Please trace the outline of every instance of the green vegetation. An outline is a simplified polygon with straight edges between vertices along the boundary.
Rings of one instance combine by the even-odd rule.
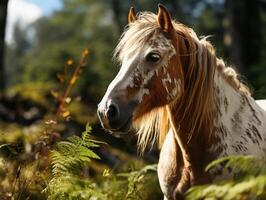
[[[97,179],[90,178],[88,174],[88,163],[93,159],[100,159],[98,155],[94,153],[91,149],[99,146],[100,142],[91,139],[88,133],[92,130],[88,125],[86,129],[82,134],[82,138],[75,136],[71,136],[67,138],[67,141],[61,141],[56,146],[56,150],[51,151],[52,164],[52,174],[53,176],[44,192],[48,194],[48,199],[54,200],[59,199],[65,200],[68,199],[100,199],[104,200],[127,199],[149,199],[152,195],[155,200],[159,195],[158,190],[158,185],[156,177],[156,165],[148,165],[138,171],[134,171],[127,173],[110,174],[109,170],[104,170],[101,178],[101,182],[97,182]],[[157,188],[157,193],[154,194],[154,188]],[[154,187],[153,183],[157,185],[157,187]],[[148,172],[153,172],[152,174]]]
[[[106,146],[106,142],[99,142],[91,132],[92,130],[91,126],[87,125],[85,131],[81,134],[74,134],[69,131],[70,129],[79,130],[79,125],[88,121],[95,122],[95,117],[86,115],[78,112],[87,110],[79,100],[71,97],[72,92],[82,74],[82,71],[87,64],[86,60],[89,53],[86,49],[82,52],[79,62],[75,63],[70,59],[67,60],[63,72],[57,72],[58,83],[50,84],[44,84],[40,82],[32,87],[30,83],[26,83],[12,88],[6,93],[7,102],[15,102],[24,109],[20,117],[23,119],[20,123],[1,123],[1,129],[6,131],[1,133],[0,142],[0,176],[1,180],[0,194],[1,198],[6,199],[95,199],[109,200],[110,199],[148,199],[151,197],[154,199],[159,199],[161,194],[156,174],[156,166],[150,165],[118,149]],[[110,170],[109,166],[104,163],[94,151],[98,149],[111,156],[116,156],[118,160],[125,160],[115,169]],[[41,116],[33,119],[33,123],[27,121],[26,115],[31,116],[32,109],[38,111],[43,108],[46,112],[41,114]],[[27,108],[23,108],[25,102],[28,102]],[[52,89],[53,85],[57,85],[56,89]]]
[[[239,171],[234,176],[233,180],[224,181],[213,184],[207,185],[198,186],[191,188],[188,192],[187,199],[189,200],[212,199],[216,200],[220,199],[227,200],[234,200],[251,199],[256,198],[261,200],[266,198],[266,170],[265,161],[263,161],[251,156],[231,156],[216,160],[209,164],[206,170],[210,170],[220,164],[224,165],[223,171],[224,169],[225,173],[228,169]]]
[[[5,64],[6,89],[4,98],[0,95],[0,200],[82,199],[118,200],[123,199],[157,200],[163,198],[158,182],[155,163],[158,163],[158,149],[153,149],[143,157],[137,156],[136,139],[130,132],[126,139],[118,139],[111,136],[100,127],[96,112],[97,104],[111,81],[119,69],[116,63],[112,61],[112,53],[127,22],[127,11],[133,4],[137,11],[146,10],[156,12],[158,1],[144,0],[131,1],[117,0],[62,0],[62,9],[41,18],[29,27],[22,27],[17,23],[14,33],[14,43],[6,45]],[[200,35],[211,35],[210,40],[215,46],[218,57],[223,57],[228,64],[235,64],[243,76],[242,77],[253,89],[255,98],[266,98],[266,37],[266,7],[264,1],[248,1],[254,6],[244,9],[247,1],[226,0],[222,1],[200,0],[165,0],[160,2],[167,6],[175,19],[191,27]],[[233,180],[210,185],[197,186],[188,192],[187,199],[247,199],[251,196],[255,196],[259,199],[266,199],[266,173],[265,164],[253,157],[230,157],[213,162],[209,167],[225,162],[225,170],[229,166],[240,170]],[[242,54],[242,63],[234,57]],[[231,18],[235,13],[237,17],[234,25]],[[91,126],[86,126],[86,131],[81,133],[88,122]],[[235,6],[237,12],[231,10]],[[254,20],[259,14],[259,20]],[[232,32],[239,33],[234,36]]]
[[[98,155],[93,152],[90,148],[98,147],[95,141],[91,140],[88,135],[91,129],[88,125],[86,129],[82,134],[82,138],[75,136],[71,136],[67,138],[67,141],[63,141],[59,142],[56,146],[56,150],[51,150],[52,167],[52,171],[53,177],[50,181],[45,191],[48,195],[48,199],[86,199],[90,199],[90,197],[100,197],[104,196],[99,192],[97,192],[97,189],[89,179],[85,179],[81,177],[82,172],[88,162],[92,159],[100,159]]]

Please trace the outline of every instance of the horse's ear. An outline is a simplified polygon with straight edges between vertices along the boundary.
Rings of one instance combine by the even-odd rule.
[[[164,32],[169,33],[173,30],[173,25],[171,21],[171,17],[169,12],[168,11],[166,7],[161,4],[158,4],[158,9],[157,20],[159,24],[160,27]]]
[[[132,23],[137,19],[135,9],[132,7],[131,7],[128,13],[128,23]]]

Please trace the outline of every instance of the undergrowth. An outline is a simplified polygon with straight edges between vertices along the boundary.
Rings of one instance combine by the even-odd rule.
[[[230,169],[237,172],[232,179],[212,184],[197,186],[193,187],[188,191],[186,199],[191,200],[200,200],[204,199],[213,200],[246,200],[251,199],[266,200],[266,166],[265,161],[259,159],[255,157],[249,156],[230,156],[228,157],[222,158],[214,161],[207,166],[206,170],[209,170],[221,164],[224,165],[223,171],[227,171],[230,167]]]
[[[85,49],[82,53],[79,61],[75,64],[72,60],[68,60],[65,65],[63,73],[58,74],[59,85],[57,89],[50,91],[56,103],[47,100],[48,93],[51,88],[35,84],[36,90],[27,92],[27,101],[30,94],[33,94],[32,101],[40,101],[47,111],[40,120],[34,122],[32,125],[23,127],[15,123],[11,124],[0,124],[0,130],[4,130],[4,133],[0,133],[0,200],[35,200],[54,199],[58,200],[89,199],[111,200],[124,199],[154,200],[162,198],[156,174],[156,166],[152,165],[145,166],[144,161],[141,161],[133,156],[112,147],[108,146],[104,151],[113,156],[119,160],[119,166],[110,166],[100,159],[94,150],[103,146],[101,142],[94,140],[90,135],[91,129],[88,125],[81,136],[73,135],[73,123],[84,113],[90,113],[84,110],[84,106],[77,109],[77,105],[81,105],[77,97],[71,97],[72,90],[78,79],[86,62],[89,51]],[[9,94],[12,96],[19,92],[24,93],[25,88],[17,88]],[[86,117],[78,122],[94,121]],[[32,88],[29,84],[26,88]],[[70,106],[74,105],[74,109]]]
[[[162,197],[154,188],[158,187],[158,182],[156,173],[157,169],[157,165],[148,165],[140,169],[125,173],[112,174],[109,170],[105,170],[102,177],[103,179],[100,183],[84,175],[84,168],[91,159],[100,159],[90,148],[98,147],[98,142],[90,139],[88,136],[89,129],[87,126],[87,130],[83,133],[82,138],[72,136],[66,141],[57,143],[57,149],[52,151],[51,155],[52,159],[53,177],[45,191],[49,194],[49,199],[79,199],[124,200],[161,199]],[[212,200],[226,200],[261,199],[266,199],[266,169],[265,162],[251,156],[231,156],[216,160],[209,164],[205,170],[213,169],[218,165],[223,165],[226,172],[229,169],[237,171],[232,179],[213,184],[196,186],[191,188],[187,193],[186,200],[201,200],[205,199]]]
[[[86,167],[88,163],[93,159],[100,159],[98,155],[91,150],[91,148],[99,147],[99,142],[91,139],[89,136],[91,129],[87,124],[86,130],[82,133],[82,137],[74,136],[68,137],[66,141],[61,141],[56,144],[56,149],[51,151],[52,167],[52,173],[53,177],[50,181],[47,187],[44,191],[48,194],[48,199],[52,200],[55,199],[59,200],[72,199],[89,199],[92,197],[96,197],[103,198],[104,196],[97,188],[95,184],[87,178],[85,178],[86,172]]]
[[[88,124],[84,132],[83,132],[81,137],[73,136],[68,137],[66,141],[61,141],[56,144],[55,149],[51,151],[50,155],[52,160],[51,164],[52,170],[52,178],[43,192],[48,195],[48,200],[78,200],[99,199],[104,200],[129,199],[148,200],[154,194],[153,200],[161,195],[157,193],[152,194],[151,192],[154,192],[154,188],[158,188],[158,183],[156,173],[157,165],[148,165],[141,169],[125,173],[112,174],[109,170],[105,170],[101,178],[100,182],[89,176],[89,162],[93,159],[100,159],[98,155],[94,153],[93,148],[97,148],[101,142],[91,139],[89,134],[92,130]]]
[[[127,172],[116,171],[108,168],[100,175],[98,170],[95,174],[91,175],[92,161],[96,160],[100,161],[100,157],[95,153],[95,149],[100,147],[103,143],[93,139],[90,135],[91,128],[88,124],[85,131],[80,136],[73,135],[66,138],[62,133],[67,130],[65,122],[77,117],[81,118],[81,114],[84,108],[76,105],[75,98],[71,97],[71,92],[79,77],[83,68],[86,64],[86,60],[89,52],[86,48],[82,53],[79,61],[75,67],[72,60],[68,60],[65,65],[63,73],[57,75],[60,82],[60,89],[51,92],[58,105],[51,109],[51,102],[47,101],[42,92],[32,92],[24,93],[24,89],[18,88],[10,93],[11,96],[15,94],[17,90],[21,90],[27,97],[32,93],[32,99],[41,102],[41,105],[51,112],[41,120],[37,121],[29,127],[23,127],[13,124],[9,125],[1,124],[0,128],[5,130],[6,134],[1,134],[0,143],[0,199],[17,200],[41,200],[45,199],[52,200],[155,200],[163,198],[159,186],[157,175],[157,165],[148,165],[140,167],[127,169]],[[255,199],[262,200],[266,199],[266,166],[265,162],[250,156],[232,156],[215,160],[208,166],[206,170],[212,169],[218,165],[223,165],[225,171],[229,169],[237,171],[233,179],[206,185],[196,186],[191,188],[186,195],[186,200],[200,200],[204,199],[213,200],[238,200]],[[49,91],[50,86],[45,89],[42,85],[35,85],[36,91],[40,91],[39,87]],[[72,102],[77,114],[73,114],[70,104]],[[79,121],[88,121],[86,118]],[[32,89],[32,85],[27,86]],[[59,141],[55,145],[55,141]]]

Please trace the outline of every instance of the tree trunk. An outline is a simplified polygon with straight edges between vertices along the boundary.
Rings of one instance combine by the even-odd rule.
[[[240,71],[246,75],[250,66],[257,64],[260,60],[260,54],[261,50],[260,46],[261,42],[261,33],[259,5],[259,0],[226,0],[225,3],[226,14],[225,21],[226,31],[224,37],[224,42],[227,48],[227,54],[232,62]]]
[[[123,24],[121,18],[121,4],[120,0],[112,0],[111,3],[112,9],[114,14],[114,18],[118,31],[119,34],[121,34],[123,30]]]
[[[5,82],[4,65],[4,58],[5,40],[5,29],[6,25],[7,11],[8,0],[1,0],[0,3],[0,98],[2,93],[3,94],[5,87]]]

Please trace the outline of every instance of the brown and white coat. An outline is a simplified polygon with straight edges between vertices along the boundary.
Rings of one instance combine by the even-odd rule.
[[[160,5],[158,15],[146,12],[136,14],[131,7],[128,17],[129,23],[127,28],[123,34],[115,51],[115,56],[122,64],[120,71],[109,86],[98,108],[98,113],[103,127],[116,134],[126,132],[133,126],[138,130],[138,144],[141,151],[158,140],[162,147],[158,167],[158,175],[162,191],[166,200],[181,199],[188,188],[194,185],[213,182],[218,179],[228,178],[232,173],[222,174],[219,168],[205,173],[205,168],[209,162],[223,156],[234,155],[253,155],[265,160],[266,152],[266,101],[256,102],[251,96],[247,87],[238,80],[235,70],[230,67],[226,67],[223,61],[217,58],[213,46],[204,38],[199,40],[192,29],[172,20],[169,13],[164,6]]]

